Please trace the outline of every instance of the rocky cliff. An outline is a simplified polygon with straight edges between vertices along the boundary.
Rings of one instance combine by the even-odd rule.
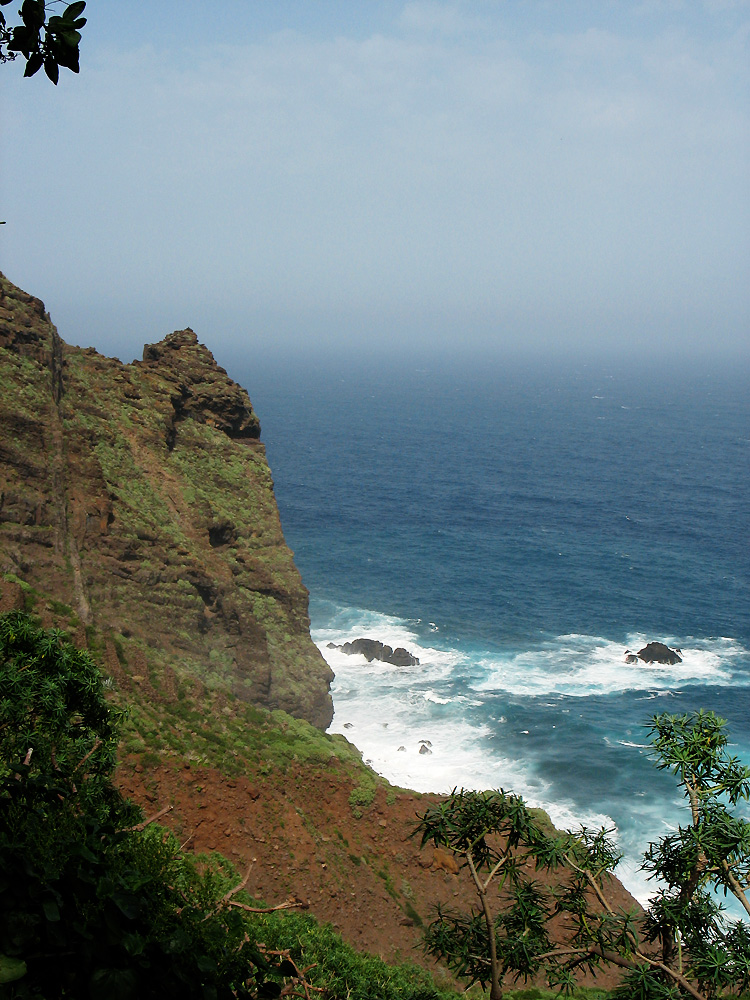
[[[392,788],[362,763],[360,753],[342,737],[317,732],[331,720],[330,671],[310,639],[306,593],[283,539],[258,423],[246,392],[229,378],[189,329],[145,348],[143,361],[127,365],[63,343],[40,302],[0,277],[0,611],[29,606],[45,625],[60,624],[103,665],[112,704],[125,709],[118,775],[120,789],[175,832],[185,852],[220,851],[246,873],[251,892],[275,906],[293,898],[321,920],[332,921],[349,943],[390,960],[408,959],[434,968],[423,949],[423,928],[439,902],[466,911],[477,901],[470,881],[457,876],[454,859],[420,845],[413,836],[415,817],[436,799]],[[613,881],[612,904],[630,909],[635,902]],[[597,987],[613,985],[619,977],[610,970],[596,980]],[[567,941],[563,917],[553,932]],[[306,721],[256,707],[279,708]]]
[[[119,683],[161,697],[178,698],[181,683],[200,685],[215,698],[223,694],[269,708],[280,708],[325,729],[331,719],[330,670],[309,637],[308,596],[283,537],[258,421],[245,390],[231,380],[191,330],[179,331],[144,349],[143,361],[126,364],[62,342],[41,301],[19,290],[0,274],[0,569],[6,588],[21,581],[51,596],[70,615],[67,624],[103,637],[102,656]]]

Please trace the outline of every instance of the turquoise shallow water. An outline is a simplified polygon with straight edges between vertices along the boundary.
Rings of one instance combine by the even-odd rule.
[[[626,882],[642,897],[647,892],[636,862],[647,842],[681,819],[683,807],[668,776],[656,772],[646,757],[644,724],[653,712],[712,708],[729,720],[736,751],[750,763],[750,384],[746,369],[655,368],[611,363],[557,365],[416,360],[375,364],[318,360],[243,367],[241,359],[230,372],[248,388],[262,423],[285,533],[311,595],[312,632],[336,670],[334,730],[346,732],[380,771],[396,782],[419,788],[504,785],[549,808],[557,822],[614,825],[626,858]],[[422,660],[418,669],[385,668],[326,650],[326,643],[366,635],[413,649]],[[673,668],[628,668],[623,655],[653,638],[682,648],[683,663]],[[420,741],[429,740],[431,754],[419,754]]]

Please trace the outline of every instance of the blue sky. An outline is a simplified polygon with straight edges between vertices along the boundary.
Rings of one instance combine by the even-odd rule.
[[[318,347],[345,352],[443,349],[481,352],[638,351],[659,354],[748,354],[750,308],[750,4],[744,0],[525,2],[242,0],[131,3],[88,0],[79,77],[65,72],[57,89],[41,76],[23,81],[19,64],[0,67],[1,152],[0,267],[13,281],[44,299],[65,339],[131,358],[170,330],[190,324],[212,348],[274,352]]]

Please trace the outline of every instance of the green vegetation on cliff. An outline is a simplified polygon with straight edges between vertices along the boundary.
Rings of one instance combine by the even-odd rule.
[[[327,997],[347,996],[357,1000],[376,995],[384,1000],[440,1000],[451,995],[435,986],[425,971],[359,956],[333,932],[308,917],[292,919],[268,912],[245,892],[242,879],[224,859],[193,860],[184,853],[174,835],[143,821],[139,810],[122,798],[112,782],[119,714],[106,705],[101,677],[91,658],[69,644],[60,632],[40,630],[27,615],[18,612],[0,617],[0,983],[9,999],[91,996],[92,1000],[180,997],[208,998],[306,996],[305,982]]]
[[[190,856],[174,834],[143,820],[141,811],[121,796],[112,781],[120,725],[128,725],[126,714],[104,701],[107,685],[89,655],[73,647],[61,632],[42,630],[26,613],[0,615],[0,983],[9,998],[93,997],[218,997],[308,996],[311,989],[329,1000],[446,1000],[455,993],[412,964],[389,965],[377,957],[359,954],[332,929],[309,916],[282,911],[300,899],[268,907],[247,886],[254,859],[245,875],[219,854]],[[730,814],[720,801],[747,798],[748,773],[727,756],[722,721],[699,712],[691,717],[658,717],[652,726],[661,763],[681,775],[694,815],[694,825],[664,838],[649,860],[668,885],[646,919],[606,903],[616,885],[607,875],[617,858],[603,834],[562,838],[514,797],[503,793],[458,793],[430,807],[420,823],[424,839],[448,848],[466,865],[482,895],[498,878],[504,887],[495,903],[498,960],[506,970],[531,975],[540,963],[616,962],[633,971],[616,991],[587,990],[566,979],[569,996],[595,998],[739,997],[750,978],[750,958],[744,926],[724,927],[705,887],[718,879],[742,897],[747,880],[748,822]],[[363,783],[355,804],[370,807],[367,772],[353,748],[283,714],[253,710],[251,754],[292,782],[293,764],[319,769],[334,762]],[[470,979],[490,978],[481,910],[465,917],[442,910],[427,930],[428,948]],[[409,887],[381,856],[350,855],[358,869],[374,867],[395,900]],[[574,916],[580,929],[565,942],[545,931],[551,899],[556,912]],[[560,866],[569,872],[551,893],[530,876],[528,861],[535,857],[538,869]],[[496,977],[489,996],[514,1000],[541,1000],[554,994],[534,986],[502,990]]]
[[[128,364],[62,343],[41,302],[0,278],[0,570],[68,604],[84,627],[96,627],[104,637],[103,659],[125,687],[137,676],[167,701],[181,685],[200,684],[212,692],[292,714],[325,729],[333,715],[329,689],[332,673],[309,636],[308,596],[283,537],[259,425],[245,390],[233,382],[189,329],[145,348],[143,361]]]

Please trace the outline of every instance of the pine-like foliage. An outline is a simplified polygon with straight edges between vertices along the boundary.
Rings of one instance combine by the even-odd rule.
[[[610,878],[620,859],[609,830],[581,830],[553,836],[538,826],[520,798],[504,791],[457,791],[422,816],[416,830],[422,840],[452,850],[476,890],[479,906],[468,913],[440,909],[426,932],[426,949],[471,983],[489,984],[491,1000],[501,1000],[503,976],[524,979],[545,974],[550,984],[569,994],[575,987],[577,971],[609,965],[623,969],[623,985],[612,994],[614,1000],[713,1000],[717,997],[738,997],[750,987],[750,931],[746,922],[728,922],[714,892],[732,893],[750,916],[750,822],[736,812],[750,797],[750,770],[728,752],[727,723],[710,712],[654,716],[649,725],[655,766],[675,774],[689,806],[689,822],[649,846],[642,867],[659,881],[647,913],[618,908],[610,902]],[[542,869],[555,871],[556,888],[544,887],[533,875]],[[560,940],[561,915],[567,930]],[[558,933],[549,932],[555,920]]]
[[[228,904],[226,876],[213,869],[199,871],[171,836],[158,827],[143,828],[138,810],[120,796],[111,781],[117,738],[117,715],[105,702],[100,674],[88,654],[74,649],[60,632],[40,630],[25,614],[15,613],[0,618],[0,982],[4,997],[53,999],[59,997],[125,1000],[148,998],[214,998],[279,996],[281,973],[295,970],[270,964],[248,937],[242,913]]]

